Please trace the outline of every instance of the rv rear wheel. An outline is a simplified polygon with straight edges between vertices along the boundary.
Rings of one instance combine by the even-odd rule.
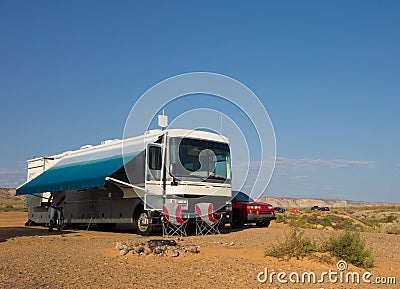
[[[141,236],[146,236],[150,235],[152,228],[150,223],[150,219],[149,212],[145,210],[141,210],[135,219],[135,223],[137,230],[138,234],[143,235]]]
[[[25,224],[25,226],[35,226],[36,224],[34,221],[30,220],[28,220]]]

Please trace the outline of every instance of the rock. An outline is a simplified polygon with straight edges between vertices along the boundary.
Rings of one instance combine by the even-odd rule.
[[[158,246],[176,246],[176,241],[172,240],[151,240],[149,241],[148,242],[148,246],[152,249],[153,249]]]
[[[155,248],[154,248],[153,252],[158,255],[158,254],[162,254],[163,253],[163,249],[161,247],[157,247]]]
[[[148,247],[146,247],[144,251],[144,254],[148,255],[152,253],[152,250]]]
[[[144,250],[144,247],[140,246],[141,247],[137,247],[134,249],[135,253],[139,254],[144,252],[145,248]]]
[[[234,244],[234,242],[231,242],[230,245],[233,246]]]
[[[190,253],[194,253],[195,254],[199,253],[198,246],[194,245],[192,245],[188,247],[188,250]]]
[[[122,256],[126,255],[129,251],[127,248],[123,248],[125,249],[120,250],[120,255]]]
[[[172,257],[178,257],[179,255],[179,251],[175,250],[176,249],[172,249],[169,251],[169,255]]]
[[[119,250],[121,250],[126,247],[126,244],[123,242],[118,242],[115,244],[115,248]]]

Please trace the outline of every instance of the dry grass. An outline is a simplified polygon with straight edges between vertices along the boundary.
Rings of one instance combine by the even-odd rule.
[[[315,211],[307,210],[296,213],[287,212],[284,214],[278,214],[277,222],[287,223],[300,228],[307,228],[333,230],[347,230],[369,232],[380,232],[394,234],[399,234],[400,226],[400,206],[392,205],[394,206],[367,206],[359,207],[337,208],[332,208],[331,211]]]
[[[353,231],[354,232],[348,231],[336,232],[327,239],[323,240],[321,245],[317,246],[316,242],[309,238],[304,236],[304,232],[295,227],[291,227],[291,232],[284,241],[266,250],[265,255],[274,257],[285,260],[289,260],[293,258],[299,259],[305,257],[309,257],[312,259],[320,259],[324,262],[331,262],[331,260],[327,254],[333,257],[344,260],[356,266],[366,268],[370,268],[374,266],[374,260],[371,248],[367,247],[366,240],[359,232]]]
[[[25,202],[25,196],[16,196],[15,193],[15,189],[8,189],[0,188],[0,211],[26,211]]]

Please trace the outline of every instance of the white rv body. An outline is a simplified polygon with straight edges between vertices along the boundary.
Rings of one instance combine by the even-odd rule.
[[[28,219],[35,223],[47,223],[49,219],[47,198],[51,192],[65,194],[66,197],[63,208],[65,222],[69,224],[109,224],[109,226],[119,223],[136,223],[139,233],[146,235],[159,225],[159,214],[162,204],[168,202],[179,202],[188,214],[194,213],[194,203],[207,201],[213,203],[215,208],[227,212],[224,217],[230,221],[231,177],[229,141],[226,137],[213,133],[194,130],[171,129],[163,131],[159,130],[150,131],[141,136],[120,140],[103,141],[100,145],[82,147],[78,150],[65,152],[57,155],[28,160],[28,182],[17,189],[17,194],[27,194]]]

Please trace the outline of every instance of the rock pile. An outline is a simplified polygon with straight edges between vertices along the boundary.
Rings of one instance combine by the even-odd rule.
[[[135,255],[141,256],[144,255],[155,255],[171,257],[177,257],[183,254],[195,254],[199,253],[199,246],[195,245],[188,245],[184,246],[182,245],[178,245],[175,240],[148,240],[150,241],[139,243],[133,243],[130,241],[125,241],[127,242],[120,241],[115,244],[115,248],[118,249],[121,256],[124,256],[130,252]]]

